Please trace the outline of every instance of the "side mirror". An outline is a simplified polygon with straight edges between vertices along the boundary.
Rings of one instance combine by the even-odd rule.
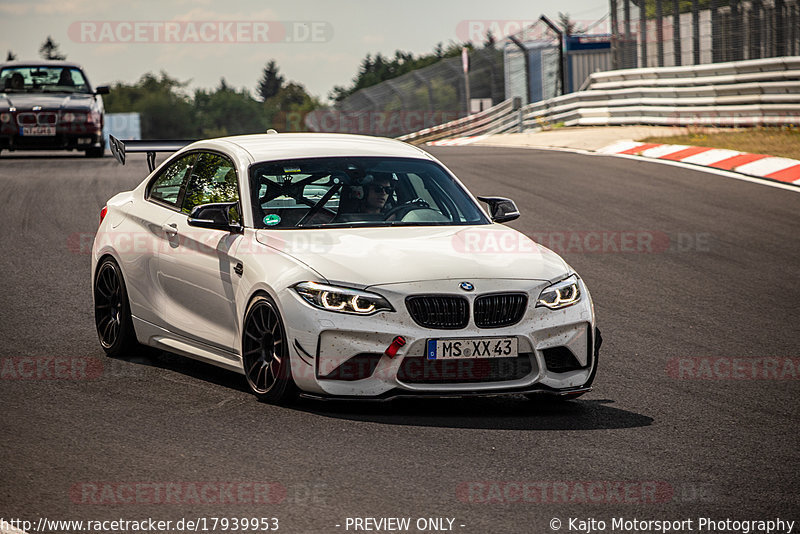
[[[487,203],[490,209],[491,217],[493,222],[500,223],[511,221],[516,219],[521,215],[513,200],[501,197],[476,197],[481,201]]]
[[[108,86],[99,86],[95,88],[95,93],[96,95],[100,95],[109,94],[109,90],[110,91]]]
[[[190,226],[226,231],[233,233],[241,233],[243,229],[240,223],[231,221],[230,210],[239,208],[238,202],[229,202],[227,203],[211,203],[196,206],[191,212],[187,221]]]

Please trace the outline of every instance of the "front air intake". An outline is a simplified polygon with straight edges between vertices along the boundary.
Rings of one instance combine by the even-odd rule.
[[[474,307],[474,318],[476,326],[483,328],[497,328],[511,326],[519,322],[523,317],[527,307],[528,299],[526,293],[503,293],[499,294],[482,295],[475,300]]]
[[[406,305],[413,320],[422,327],[434,329],[460,329],[466,327],[469,321],[469,304],[466,298],[458,296],[440,295],[427,295],[423,296],[414,296],[406,298]]]
[[[571,350],[564,346],[559,346],[541,350],[545,360],[546,368],[550,371],[556,373],[562,373],[577,370],[583,368]]]

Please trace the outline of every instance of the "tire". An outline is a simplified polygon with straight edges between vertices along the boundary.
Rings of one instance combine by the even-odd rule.
[[[123,276],[117,263],[112,258],[107,258],[99,264],[96,272],[93,289],[94,293],[95,323],[101,345],[106,354],[111,357],[120,357],[133,355],[140,346],[137,340],[131,316],[129,302]]]
[[[260,401],[277,404],[293,400],[297,395],[298,391],[291,374],[288,343],[283,321],[274,300],[266,295],[258,295],[253,299],[248,307],[243,324],[242,347],[242,361],[248,387]]]
[[[91,158],[103,158],[105,151],[105,146],[99,147],[93,147],[85,150],[85,156]]]

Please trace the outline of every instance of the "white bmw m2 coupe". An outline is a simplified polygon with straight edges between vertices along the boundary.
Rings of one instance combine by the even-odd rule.
[[[103,348],[110,356],[125,356],[146,345],[194,358],[243,374],[251,391],[263,401],[278,402],[300,395],[322,398],[390,398],[402,395],[441,396],[520,394],[568,399],[590,391],[597,369],[600,338],[591,297],[581,277],[556,254],[503,224],[520,216],[513,201],[497,197],[475,198],[445,166],[421,149],[395,140],[349,135],[267,133],[188,142],[111,140],[112,152],[122,164],[129,152],[147,152],[151,172],[137,188],[114,196],[101,211],[101,222],[93,245],[92,274],[96,328]],[[175,152],[155,169],[155,152]]]

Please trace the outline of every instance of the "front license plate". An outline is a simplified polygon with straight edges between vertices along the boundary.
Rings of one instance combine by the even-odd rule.
[[[24,136],[56,136],[56,127],[52,126],[25,126],[20,128],[20,133]]]
[[[486,358],[513,358],[518,356],[518,340],[515,336],[506,338],[477,338],[455,339],[428,339],[427,344],[427,360]]]

